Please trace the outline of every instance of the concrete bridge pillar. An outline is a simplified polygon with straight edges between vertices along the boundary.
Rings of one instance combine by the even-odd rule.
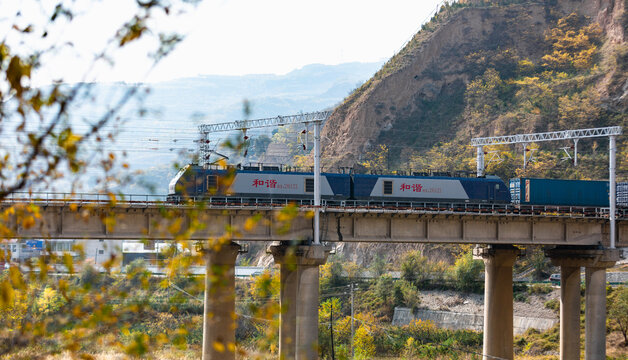
[[[567,360],[580,359],[580,274],[581,266],[585,267],[585,360],[605,359],[606,336],[606,268],[612,267],[619,258],[619,251],[615,249],[594,249],[579,247],[565,247],[552,248],[545,253],[552,259],[553,264],[561,266],[560,352],[560,360]]]
[[[513,359],[514,355],[513,346],[513,294],[512,267],[517,257],[521,254],[521,250],[511,246],[493,246],[485,248],[478,248],[474,250],[474,255],[483,259],[485,264],[485,284],[484,317],[483,349],[484,359],[488,360],[494,357],[506,359]]]
[[[309,360],[318,359],[318,316],[319,294],[319,266],[325,263],[331,247],[319,245],[302,245],[292,246],[284,244],[270,246],[270,250],[276,263],[280,263],[280,301],[281,307],[279,345],[279,359],[290,359]]]
[[[606,359],[606,267],[603,266],[585,267],[585,360],[602,359]]]
[[[556,266],[560,266],[561,270],[560,309],[560,360],[580,360],[580,297],[580,276],[582,260],[574,256],[569,252],[563,253],[559,247],[546,252],[546,256],[550,257],[552,263]]]
[[[223,244],[219,249],[208,249],[204,250],[206,258],[206,269],[204,303],[202,360],[224,360],[235,359],[235,331],[236,325],[235,318],[235,262],[241,247],[235,243]]]

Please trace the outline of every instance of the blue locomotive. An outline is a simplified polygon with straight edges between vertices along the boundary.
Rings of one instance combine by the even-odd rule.
[[[359,200],[400,201],[435,202],[499,203],[510,203],[510,193],[508,188],[500,178],[491,176],[485,178],[432,176],[373,175],[355,174],[352,178],[353,191],[352,199]]]
[[[475,178],[467,177],[380,175],[321,173],[321,198],[331,201],[336,200],[357,200],[435,202],[495,203],[511,203],[509,187],[498,177]],[[213,168],[206,169],[196,165],[186,165],[170,182],[168,200],[177,202],[186,197],[220,197],[291,199],[312,199],[314,191],[314,174],[310,172],[298,172],[284,171],[278,166],[261,166],[223,169]]]
[[[225,169],[212,168],[206,169],[196,165],[187,165],[179,171],[169,184],[169,198],[184,196],[192,197],[231,196],[245,198],[272,198],[305,199],[312,198],[314,191],[314,173],[281,171],[279,167],[274,166],[258,167],[229,168]],[[321,173],[321,198],[340,200],[349,199],[351,195],[351,180],[349,176],[344,174]]]

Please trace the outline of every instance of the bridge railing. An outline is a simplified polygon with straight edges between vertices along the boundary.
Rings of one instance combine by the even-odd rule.
[[[37,192],[25,192],[23,193],[13,193],[3,200],[6,203],[34,203],[40,205],[67,205],[72,204],[83,205],[90,204],[102,206],[112,206],[110,205],[137,207],[159,206],[182,207],[202,203],[205,208],[225,208],[270,209],[285,207],[291,204],[306,209],[315,207],[312,199],[260,198],[238,197],[188,197],[140,194],[71,193]],[[337,212],[406,212],[452,214],[491,214],[496,215],[562,217],[581,217],[605,219],[609,217],[609,207],[552,206],[484,203],[447,202],[401,201],[322,199],[321,206],[324,211]],[[628,208],[618,208],[617,213],[618,218],[628,218]]]
[[[53,192],[17,192],[9,195],[2,201],[7,202],[17,203],[30,202],[40,204],[68,204],[72,203],[81,204],[86,204],[90,203],[99,205],[108,204],[157,204],[166,202],[166,195],[160,195],[134,194],[78,193]]]

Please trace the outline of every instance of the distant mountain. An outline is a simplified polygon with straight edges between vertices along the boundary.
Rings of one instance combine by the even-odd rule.
[[[144,193],[148,191],[143,184],[151,184],[157,194],[166,194],[168,181],[176,173],[172,165],[176,161],[184,165],[195,150],[199,124],[233,121],[243,119],[243,100],[248,100],[252,106],[249,118],[261,118],[315,111],[334,107],[353,90],[358,87],[381,67],[384,62],[368,63],[355,62],[336,65],[311,64],[283,75],[259,74],[240,76],[228,76],[210,75],[180,79],[146,85],[146,90],[141,106],[147,111],[140,117],[134,103],[125,114],[114,148],[118,150],[127,150],[126,160],[132,169],[142,171],[143,175],[133,179],[130,184],[118,190],[122,192]],[[120,83],[95,85],[92,92],[98,100],[75,111],[74,114],[84,118],[93,118],[93,114],[102,113],[107,103],[133,85]]]
[[[151,85],[152,93],[147,101],[149,108],[161,109],[163,113],[172,116],[176,115],[179,119],[203,116],[213,122],[236,120],[242,118],[242,101],[247,98],[253,105],[251,117],[255,118],[319,110],[325,107],[333,106],[375,73],[381,66],[383,62],[376,63],[351,63],[336,65],[312,64],[284,75],[272,75],[266,74],[238,76],[228,76],[210,75],[193,78],[185,78]]]

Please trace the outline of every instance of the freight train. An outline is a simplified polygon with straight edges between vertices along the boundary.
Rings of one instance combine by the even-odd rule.
[[[558,180],[525,178],[510,179],[509,186],[496,176],[474,177],[429,176],[425,174],[403,175],[345,174],[340,173],[321,173],[321,198],[329,205],[342,204],[348,201],[363,202],[368,201],[392,204],[401,202],[408,203],[516,204],[521,205],[575,206],[586,207],[608,207],[609,201],[608,192],[609,186],[607,181]],[[178,203],[188,198],[200,199],[221,198],[228,202],[237,199],[240,203],[254,202],[258,203],[268,199],[295,200],[312,200],[314,192],[314,174],[310,172],[287,171],[279,166],[253,166],[218,168],[206,168],[191,164],[181,169],[169,184],[168,201]]]

